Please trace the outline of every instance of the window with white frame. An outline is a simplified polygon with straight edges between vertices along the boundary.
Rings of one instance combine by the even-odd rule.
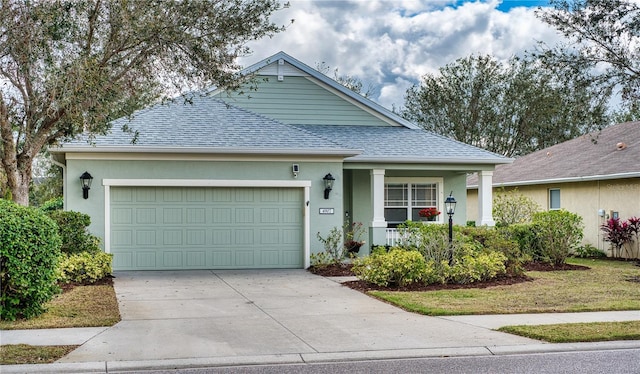
[[[549,189],[549,210],[557,210],[561,209],[560,196],[560,189]]]
[[[435,208],[439,210],[440,201],[439,186],[439,182],[399,181],[389,181],[385,186],[385,219],[388,223],[388,227],[394,228],[398,225],[408,220],[419,221],[417,220],[425,220],[419,215],[419,211],[426,208]],[[441,221],[440,215],[429,219],[431,221]]]

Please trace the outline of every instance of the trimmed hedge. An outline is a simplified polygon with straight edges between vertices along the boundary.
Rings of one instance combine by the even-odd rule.
[[[113,255],[101,251],[96,253],[85,252],[69,255],[63,254],[58,265],[58,277],[59,281],[67,283],[72,282],[87,284],[94,283],[110,275],[112,271],[112,259]]]
[[[40,314],[44,311],[43,305],[50,300],[60,290],[56,284],[56,265],[60,252],[61,241],[56,223],[43,213],[34,208],[24,207],[7,200],[0,200],[0,281],[1,285],[0,304],[0,318],[7,320],[14,320],[18,318],[31,318]]]
[[[99,239],[88,232],[87,228],[90,224],[90,216],[81,212],[54,210],[47,213],[58,225],[59,234],[62,240],[62,244],[61,249],[62,253],[71,254],[86,252],[96,253],[100,251],[99,244]]]

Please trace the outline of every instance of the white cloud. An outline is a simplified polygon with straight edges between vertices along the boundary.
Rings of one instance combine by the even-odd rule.
[[[253,56],[242,60],[242,64],[249,64],[267,57],[281,50],[313,67],[322,62],[339,70],[339,74],[354,76],[379,89],[372,98],[385,107],[402,106],[406,89],[420,79],[424,74],[436,72],[438,68],[459,58],[474,54],[491,54],[502,60],[532,49],[537,41],[544,41],[553,45],[559,38],[555,31],[535,17],[533,7],[511,7],[507,13],[497,9],[501,2],[497,0],[477,2],[413,0],[393,1],[366,1],[290,0],[291,6],[276,13],[273,18],[276,23],[287,24],[291,18],[296,20],[285,32],[250,45],[254,52]]]

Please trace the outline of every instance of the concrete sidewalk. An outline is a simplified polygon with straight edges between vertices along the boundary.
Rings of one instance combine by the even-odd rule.
[[[485,355],[576,350],[640,348],[640,341],[575,344],[549,344],[492,330],[503,325],[605,321],[640,320],[640,311],[481,316],[428,317],[407,312],[340,285],[337,280],[315,276],[303,270],[228,271],[134,272],[116,274],[115,287],[123,320],[111,328],[16,331],[0,331],[1,344],[25,343],[34,345],[69,344],[82,344],[79,348],[53,365],[1,366],[2,373],[36,371],[43,372],[99,372],[156,368],[199,367],[256,364],[291,363],[420,357]]]

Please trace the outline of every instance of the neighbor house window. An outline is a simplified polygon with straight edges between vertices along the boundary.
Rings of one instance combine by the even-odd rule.
[[[549,210],[556,210],[560,209],[560,189],[549,189]]]
[[[418,213],[421,209],[432,207],[441,210],[439,206],[439,183],[401,182],[396,183],[395,182],[385,183],[385,219],[390,227],[394,228],[398,225],[408,220],[412,220],[416,221],[421,219]],[[437,217],[432,220],[441,221],[441,217]]]

